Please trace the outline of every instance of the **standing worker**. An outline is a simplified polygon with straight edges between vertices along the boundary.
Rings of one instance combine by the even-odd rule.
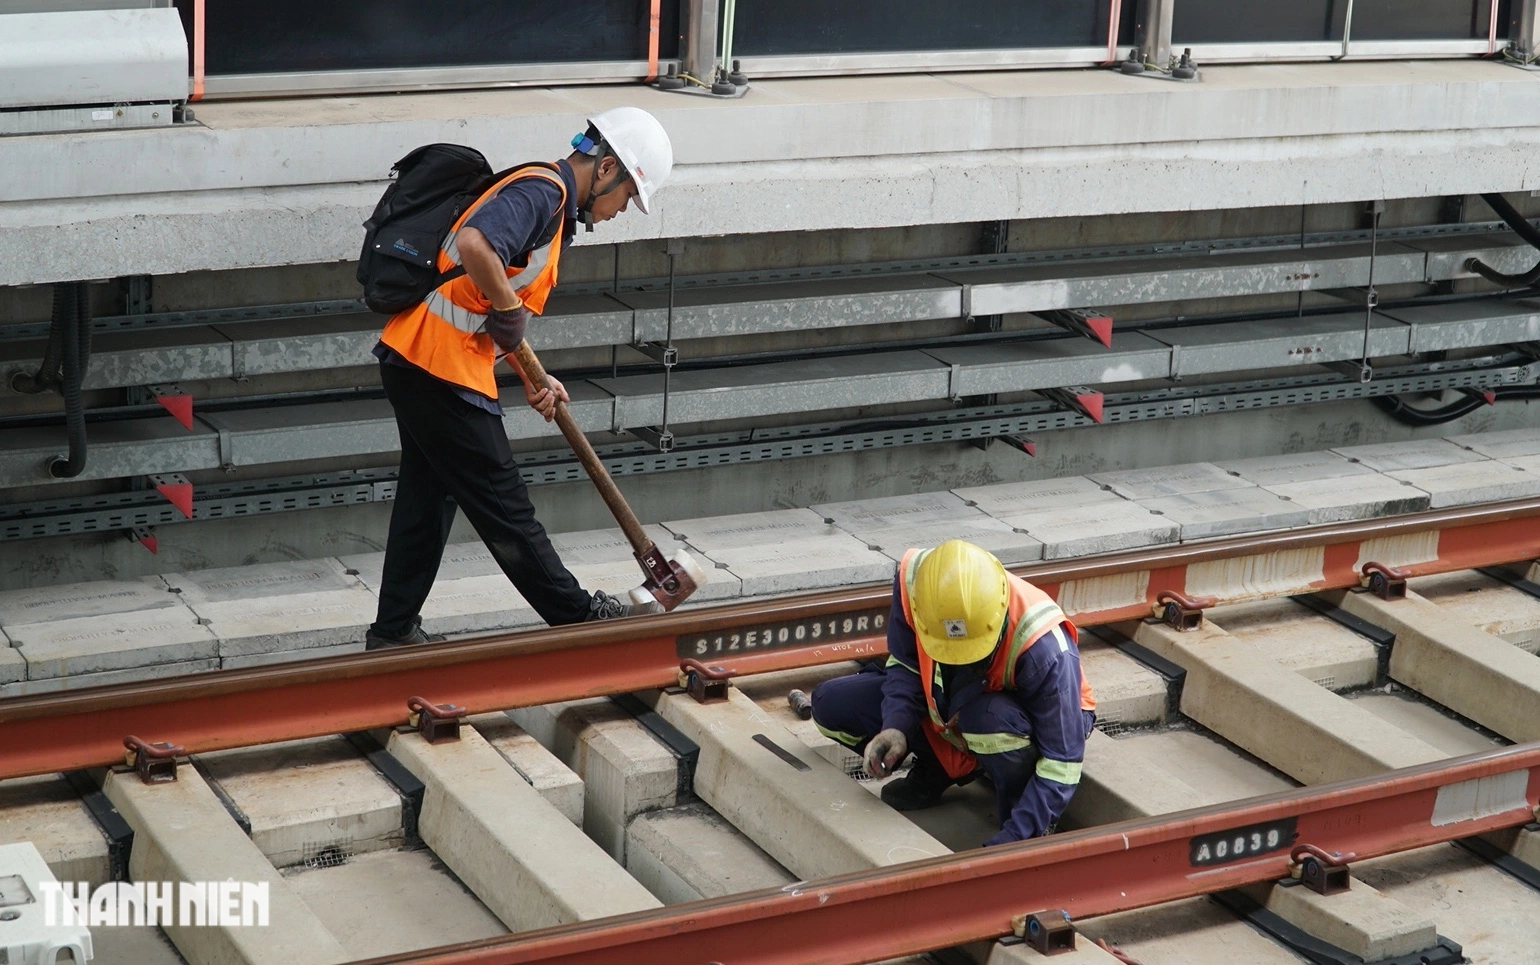
[[[462,508],[504,573],[550,626],[630,615],[633,607],[600,591],[586,592],[558,557],[540,523],[508,444],[493,369],[500,356],[521,376],[528,404],[550,422],[558,400],[570,401],[564,387],[553,377],[548,386],[531,384],[512,354],[522,340],[531,314],[540,314],[557,281],[559,260],[581,221],[588,229],[625,211],[632,200],[644,214],[673,167],[672,144],[660,123],[644,110],[622,106],[592,117],[565,160],[517,169],[487,190],[455,224],[441,247],[440,268],[462,266],[465,273],[436,287],[421,303],[390,318],[373,353],[381,360],[381,381],[397,418],[402,455],[385,556],[377,619],[367,632],[366,650],[430,641],[421,628],[420,610],[432,587],[457,508]]]
[[[1081,672],[1076,630],[1055,602],[1038,588],[1008,573],[997,558],[973,544],[954,539],[932,550],[909,550],[899,565],[887,633],[889,657],[885,667],[869,666],[859,673],[824,682],[813,694],[813,716],[821,732],[863,754],[866,772],[875,778],[892,772],[912,749],[916,760],[908,776],[882,787],[882,800],[900,811],[934,807],[950,785],[970,782],[981,769],[993,784],[1002,827],[985,846],[1033,838],[1047,833],[1061,815],[1078,786],[1086,741],[1095,723],[1095,699]]]

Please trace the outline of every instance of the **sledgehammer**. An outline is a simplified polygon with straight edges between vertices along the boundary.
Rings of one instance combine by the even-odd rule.
[[[707,582],[705,572],[688,553],[679,550],[673,559],[667,559],[648,536],[572,416],[566,404],[558,399],[555,410],[555,421],[623,531],[645,575],[642,585],[629,591],[631,603],[640,606],[655,603],[665,611],[672,611]],[[540,361],[526,341],[521,341],[514,354],[530,384],[549,386],[548,377]]]

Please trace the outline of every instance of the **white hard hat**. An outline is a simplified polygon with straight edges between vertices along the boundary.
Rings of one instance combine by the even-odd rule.
[[[636,204],[644,214],[649,213],[650,196],[667,181],[673,165],[673,153],[671,143],[661,123],[649,113],[639,108],[626,106],[611,109],[589,119],[589,123],[595,128],[629,174],[637,187]]]

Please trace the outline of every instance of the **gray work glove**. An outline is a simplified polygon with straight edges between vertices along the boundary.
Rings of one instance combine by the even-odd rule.
[[[907,739],[903,732],[897,729],[889,728],[880,732],[870,740],[865,751],[864,764],[867,775],[874,778],[888,776],[901,763],[908,753]]]
[[[485,329],[499,349],[505,353],[513,353],[524,339],[527,326],[531,314],[528,309],[521,305],[515,308],[504,310],[493,308],[489,310],[486,316]]]

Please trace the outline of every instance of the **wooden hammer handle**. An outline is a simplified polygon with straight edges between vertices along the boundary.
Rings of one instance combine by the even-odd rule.
[[[566,404],[559,399],[556,401],[555,420],[563,435],[594,483],[600,495],[621,527],[635,554],[640,556],[653,546],[640,523],[576,422]],[[548,376],[541,363],[526,341],[521,341],[514,354],[529,384],[549,388]]]

